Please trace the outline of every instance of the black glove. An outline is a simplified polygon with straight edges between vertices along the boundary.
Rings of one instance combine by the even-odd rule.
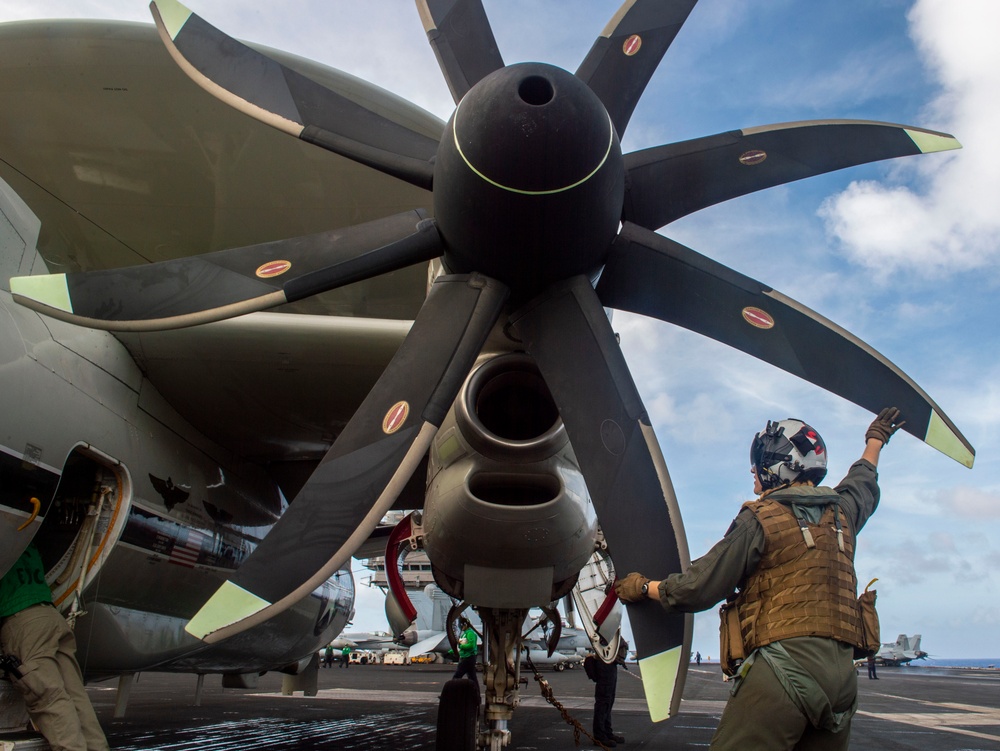
[[[900,411],[896,408],[885,408],[879,413],[877,417],[870,425],[865,435],[866,440],[873,438],[880,440],[883,444],[887,444],[892,434],[906,423],[899,420],[900,416]]]

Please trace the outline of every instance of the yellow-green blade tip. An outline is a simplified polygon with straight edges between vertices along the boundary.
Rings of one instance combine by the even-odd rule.
[[[958,140],[952,136],[945,134],[908,128],[904,130],[922,153],[933,153],[950,150],[960,149],[962,147]]]
[[[971,469],[974,462],[975,455],[936,412],[932,410],[924,442]]]
[[[38,303],[42,306],[71,313],[73,309],[65,274],[54,274],[20,277],[11,277],[10,282],[10,288],[12,295]]]
[[[669,718],[676,686],[682,648],[678,647],[639,660],[638,662],[649,713],[653,722],[658,722]]]
[[[206,636],[222,628],[238,622],[268,607],[271,603],[227,580],[212,596],[186,625],[184,630],[202,641]]]
[[[175,39],[193,12],[176,0],[152,0],[151,7],[155,8],[165,28],[171,39]]]

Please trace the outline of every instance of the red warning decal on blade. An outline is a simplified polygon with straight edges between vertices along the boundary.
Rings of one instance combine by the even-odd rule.
[[[408,416],[409,410],[409,404],[405,401],[399,401],[391,407],[383,419],[382,428],[384,433],[390,435],[399,430],[405,422]]]
[[[757,149],[753,149],[742,153],[738,158],[740,163],[746,166],[752,166],[757,165],[766,160],[767,156],[765,151]]]
[[[284,260],[275,260],[264,264],[257,268],[256,272],[256,276],[260,278],[270,278],[278,276],[288,271],[292,266],[291,262]]]
[[[641,36],[633,34],[624,41],[623,46],[623,53],[627,56],[633,56],[638,52],[642,44]]]
[[[742,317],[749,323],[755,327],[762,329],[771,329],[775,325],[775,321],[768,313],[761,309],[756,307],[747,307],[742,310]]]

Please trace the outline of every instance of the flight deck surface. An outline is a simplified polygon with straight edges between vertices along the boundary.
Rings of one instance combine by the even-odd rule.
[[[135,682],[124,719],[114,719],[117,680],[87,687],[112,748],[118,751],[271,750],[316,749],[374,751],[433,749],[439,690],[455,668],[450,665],[370,666],[353,665],[346,669],[335,667],[320,670],[318,696],[281,695],[281,675],[262,675],[257,689],[222,689],[218,676],[206,676],[199,706],[194,706],[196,679],[191,675],[141,674]],[[853,724],[851,751],[1000,751],[1000,671],[907,667],[879,669],[880,681],[867,680],[864,668],[859,673],[860,708]],[[627,737],[623,749],[652,751],[707,748],[729,692],[716,665],[702,665],[690,670],[679,717],[657,724],[650,723],[635,666],[619,674],[617,698],[612,715],[615,731]],[[575,748],[572,727],[541,696],[538,685],[528,672],[528,685],[522,688],[522,703],[511,722],[512,750]],[[589,731],[592,716],[593,685],[580,669],[557,672],[541,669],[556,698]],[[585,737],[581,737],[580,749],[597,748]],[[40,747],[18,743],[16,750]]]

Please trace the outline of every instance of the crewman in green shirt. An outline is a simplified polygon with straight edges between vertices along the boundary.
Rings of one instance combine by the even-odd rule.
[[[8,677],[23,696],[30,718],[54,751],[108,751],[109,746],[84,688],[82,673],[76,658],[75,638],[66,621],[53,605],[40,554],[34,545],[29,545],[0,582],[0,646],[6,659]]]
[[[864,645],[853,558],[856,535],[874,512],[880,500],[876,469],[881,449],[903,423],[898,409],[888,408],[881,411],[867,431],[864,453],[836,488],[817,487],[826,475],[826,447],[816,430],[796,419],[771,423],[755,437],[751,447],[751,468],[758,500],[745,504],[722,540],[684,571],[658,582],[633,572],[614,585],[623,602],[657,599],[669,612],[702,612],[736,593],[735,606],[745,659],[737,667],[729,700],[711,744],[711,749],[788,749],[833,751],[848,748],[851,719],[857,707],[857,679],[853,664],[854,648]]]
[[[476,660],[478,652],[478,636],[468,619],[462,617],[459,622],[459,626],[462,632],[458,640],[459,654],[459,661],[453,680],[466,676],[473,681],[477,681],[476,668]]]

